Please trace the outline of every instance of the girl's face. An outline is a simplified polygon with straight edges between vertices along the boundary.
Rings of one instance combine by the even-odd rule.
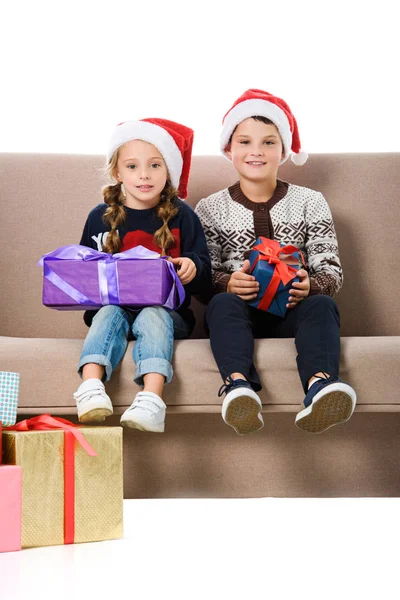
[[[161,193],[165,186],[168,175],[166,164],[162,156],[156,147],[149,143],[141,140],[133,140],[125,144],[119,149],[116,170],[116,177],[118,181],[123,183],[126,197],[125,203],[128,207],[138,209],[147,209],[156,206],[160,201]]]
[[[278,131],[275,125],[263,123],[252,118],[248,118],[240,123],[233,134],[230,146],[226,154],[231,161],[242,178],[252,182],[273,181],[276,177],[279,166],[283,155],[283,145]]]

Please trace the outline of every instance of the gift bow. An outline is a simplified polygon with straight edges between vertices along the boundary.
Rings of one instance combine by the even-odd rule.
[[[74,543],[75,528],[75,439],[89,456],[94,456],[98,455],[86,440],[80,431],[78,426],[66,419],[54,417],[48,414],[42,415],[21,421],[12,426],[3,428],[6,431],[15,431],[19,432],[36,431],[45,431],[64,430],[64,544],[70,544]]]
[[[6,427],[3,430],[14,431],[20,431],[24,432],[29,431],[33,431],[52,430],[59,429],[70,432],[89,456],[97,456],[97,454],[87,441],[79,430],[79,426],[65,419],[61,418],[53,417],[49,414],[44,414],[39,416],[21,421],[12,426]]]
[[[114,254],[98,251],[92,248],[76,244],[63,246],[51,252],[44,254],[38,262],[36,266],[42,266],[45,258],[50,257],[55,259],[82,260],[86,261],[95,260],[109,260],[111,263],[117,260],[132,259],[151,259],[160,258],[160,254],[157,253],[139,245],[123,252]]]
[[[289,255],[294,252],[299,253],[304,266],[304,259],[303,255],[299,249],[292,245],[281,246],[279,242],[267,238],[261,237],[261,242],[252,248],[259,252],[249,272],[252,273],[255,267],[259,261],[265,261],[275,266],[270,282],[263,296],[258,305],[259,309],[267,311],[273,300],[281,282],[285,287],[296,275],[297,269],[284,262],[280,257],[281,254]]]
[[[98,261],[99,288],[102,305],[115,304],[120,305],[117,266],[117,262],[122,260],[151,259],[165,259],[178,293],[180,307],[185,297],[185,291],[172,263],[168,261],[166,256],[161,257],[158,253],[139,245],[123,252],[114,254],[100,252],[88,247],[79,245],[67,245],[59,248],[42,256],[36,266],[44,266],[44,276],[53,284],[75,300],[79,304],[97,306],[97,303],[66,282],[53,271],[45,259],[50,258],[56,260],[71,260]],[[164,306],[168,308],[174,308],[175,289],[173,285],[171,292]]]

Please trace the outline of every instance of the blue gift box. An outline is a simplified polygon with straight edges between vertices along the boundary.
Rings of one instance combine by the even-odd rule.
[[[9,372],[0,372],[0,422],[5,426],[10,426],[15,424],[17,415],[19,380],[19,373]]]
[[[284,318],[288,310],[286,304],[288,303],[289,291],[292,287],[292,283],[300,280],[294,275],[301,266],[302,261],[299,250],[293,246],[288,246],[267,238],[258,237],[249,258],[251,267],[249,273],[255,276],[256,280],[260,283],[260,289],[256,299],[248,302],[249,305],[271,313]],[[286,280],[291,277],[285,284],[280,280],[271,302],[265,302],[267,289],[270,294],[271,292],[270,284],[274,274],[278,278],[279,272],[284,273],[284,279]],[[271,284],[276,288],[276,281]]]

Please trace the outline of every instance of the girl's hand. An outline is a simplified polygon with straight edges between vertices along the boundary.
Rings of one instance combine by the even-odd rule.
[[[247,273],[250,267],[250,263],[249,260],[245,260],[243,267],[239,271],[235,271],[231,276],[228,283],[227,290],[230,293],[236,294],[245,301],[253,299],[257,297],[259,289],[259,283],[256,281],[254,276]]]
[[[310,289],[310,282],[307,271],[300,269],[296,274],[299,279],[299,282],[292,282],[292,289],[289,290],[289,294],[288,303],[286,306],[288,308],[293,308],[301,301],[309,295]]]
[[[177,274],[182,284],[185,285],[192,281],[196,275],[197,271],[196,265],[190,258],[186,257],[180,257],[176,258],[168,258],[169,261],[178,266],[177,270]]]

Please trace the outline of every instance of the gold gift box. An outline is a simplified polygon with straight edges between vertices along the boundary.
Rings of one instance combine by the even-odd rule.
[[[18,432],[14,431],[3,431],[3,463],[13,465],[22,466],[22,548],[64,544],[64,432],[59,430]],[[89,456],[79,444],[75,443],[75,543],[91,542],[121,538],[123,534],[123,481],[122,458],[122,427],[80,427],[79,430],[99,456]]]

